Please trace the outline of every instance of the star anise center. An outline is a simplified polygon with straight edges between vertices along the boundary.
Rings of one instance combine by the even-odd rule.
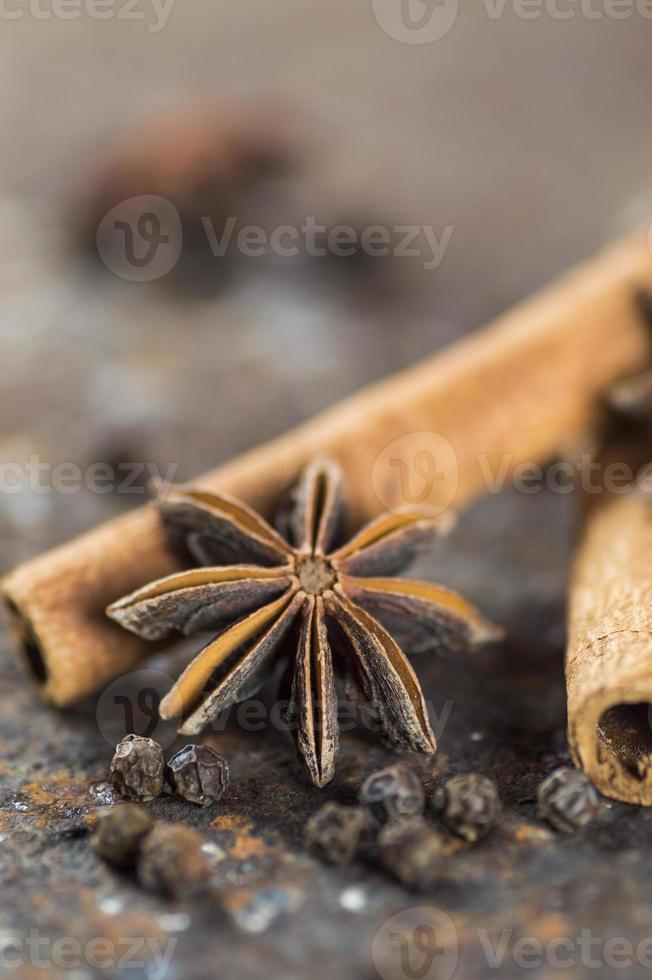
[[[296,571],[303,590],[310,595],[319,595],[332,588],[338,578],[331,564],[327,559],[318,556],[299,559],[296,567]]]

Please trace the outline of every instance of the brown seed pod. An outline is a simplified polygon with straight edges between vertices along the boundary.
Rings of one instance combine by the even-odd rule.
[[[226,759],[208,746],[191,744],[178,751],[169,761],[166,767],[166,780],[172,791],[189,802],[205,807],[221,799],[229,785],[229,768]]]
[[[328,861],[337,864],[346,864],[351,862],[358,852],[369,829],[368,817],[362,808],[357,806],[346,806],[333,802],[328,802],[309,818],[305,828],[306,843]]]
[[[435,790],[432,800],[433,808],[447,828],[470,843],[475,843],[486,835],[494,824],[500,808],[500,804],[496,784],[489,778],[477,773],[469,773],[453,777]]]
[[[209,873],[209,866],[202,849],[202,837],[193,829],[182,825],[161,823],[156,825],[143,841],[137,868],[139,880],[148,889],[161,892],[169,897],[176,898],[187,898],[199,892],[205,884]]]
[[[380,770],[369,776],[362,786],[359,796],[361,804],[365,806],[378,823],[383,823],[415,817],[423,813],[425,800],[422,785],[415,773],[405,765],[397,764]]]
[[[599,798],[595,788],[585,773],[570,767],[560,767],[551,773],[540,785],[537,792],[537,816],[546,820],[556,829],[565,833],[572,833],[576,830],[586,827],[595,817],[599,810]]]
[[[116,791],[125,799],[146,802],[153,799],[162,792],[164,783],[164,759],[161,746],[152,739],[131,734],[122,739],[116,748],[110,769],[110,779]]]
[[[110,863],[123,868],[130,868],[134,866],[143,839],[153,826],[152,820],[142,808],[133,803],[126,803],[103,809],[97,812],[95,826],[91,839],[91,844],[96,853]]]

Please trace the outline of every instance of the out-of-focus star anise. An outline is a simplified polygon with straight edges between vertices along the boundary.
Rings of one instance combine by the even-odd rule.
[[[344,679],[347,692],[366,704],[388,739],[400,748],[433,754],[436,745],[419,682],[401,647],[412,652],[427,648],[459,649],[496,637],[496,629],[459,595],[438,585],[395,578],[450,522],[413,508],[386,514],[371,522],[344,544],[345,517],[341,472],[333,462],[320,460],[308,465],[277,518],[278,531],[245,504],[226,496],[190,488],[174,488],[158,500],[164,523],[182,540],[201,567],[163,578],[110,605],[109,617],[146,639],[159,640],[176,631],[186,635],[201,631],[218,631],[185,670],[159,707],[163,718],[182,718],[181,733],[196,734],[221,711],[251,695],[280,657],[287,658],[289,709],[298,749],[313,783],[321,787],[332,779],[338,742],[336,676]]]

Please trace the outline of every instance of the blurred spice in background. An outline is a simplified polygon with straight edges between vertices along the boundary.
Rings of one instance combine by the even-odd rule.
[[[298,151],[289,115],[278,107],[258,104],[245,106],[194,105],[150,121],[118,140],[89,169],[83,178],[82,204],[74,234],[83,249],[98,250],[101,256],[111,247],[110,238],[114,228],[106,226],[105,217],[115,209],[120,209],[120,217],[127,227],[132,219],[142,221],[143,198],[161,198],[175,207],[179,215],[184,246],[174,273],[175,282],[190,290],[217,289],[224,284],[234,260],[232,237],[219,261],[211,251],[207,223],[221,241],[230,219],[269,227],[291,216],[297,205],[286,182],[298,164]]]

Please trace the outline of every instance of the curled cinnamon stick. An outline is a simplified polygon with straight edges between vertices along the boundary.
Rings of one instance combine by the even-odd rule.
[[[600,462],[601,490],[584,496],[583,526],[574,563],[569,602],[569,636],[566,663],[569,744],[575,761],[605,795],[631,803],[652,805],[652,480],[652,468],[644,466],[640,448],[620,442]],[[620,478],[609,487],[608,472],[612,463],[635,477],[627,489]]]
[[[647,353],[647,337],[633,299],[637,291],[652,284],[652,261],[644,233],[616,244],[482,330],[411,369],[360,392],[307,423],[207,474],[199,485],[235,495],[266,513],[313,455],[330,454],[346,472],[353,521],[360,522],[405,499],[401,473],[416,460],[403,458],[412,445],[393,442],[414,433],[435,433],[449,448],[453,466],[445,479],[432,479],[418,503],[458,507],[490,489],[490,474],[508,475],[519,463],[544,461],[589,426],[596,396],[608,383],[639,368]],[[43,697],[58,705],[67,705],[133,666],[152,651],[144,642],[126,635],[103,615],[105,607],[116,598],[177,569],[152,509],[144,508],[102,526],[18,568],[3,581],[3,592],[23,658]]]

